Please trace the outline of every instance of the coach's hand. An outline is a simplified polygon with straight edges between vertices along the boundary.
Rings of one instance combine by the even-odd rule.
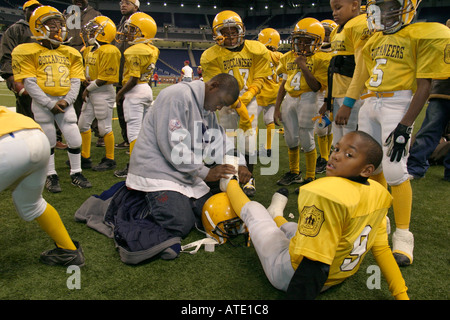
[[[390,157],[390,161],[392,162],[396,161],[399,162],[403,156],[407,155],[409,147],[408,142],[412,131],[412,127],[403,125],[404,124],[399,123],[396,128],[392,131],[383,145],[388,147],[387,156]]]
[[[211,168],[208,173],[204,180],[204,181],[209,182],[217,181],[221,179],[222,178],[228,178],[230,174],[231,175],[237,174],[236,170],[234,166],[230,164],[223,164],[221,165],[217,165]]]

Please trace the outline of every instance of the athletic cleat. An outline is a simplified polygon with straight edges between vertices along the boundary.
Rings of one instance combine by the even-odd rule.
[[[301,183],[303,180],[301,173],[297,174],[290,172],[288,172],[284,174],[282,178],[277,181],[277,184],[282,186],[286,186],[290,185],[294,183]]]
[[[243,187],[243,191],[248,197],[252,197],[255,195],[256,191],[255,182],[254,178],[251,178]]]
[[[98,165],[93,167],[92,170],[95,171],[104,171],[111,170],[115,168],[116,168],[116,164],[115,160],[104,157]]]
[[[327,162],[326,160],[320,157],[317,160],[316,164],[316,168],[315,173],[318,174],[324,173],[326,172],[326,168]]]
[[[408,230],[396,229],[392,236],[392,249],[393,255],[398,265],[401,267],[409,266],[413,261],[414,237],[412,233]]]
[[[92,187],[92,184],[85,178],[81,172],[77,172],[77,173],[71,175],[70,178],[71,176],[72,185],[76,186],[83,189]]]
[[[62,141],[57,141],[55,147],[57,149],[62,150],[66,150],[68,147],[68,145],[63,143]]]
[[[115,149],[129,149],[130,144],[128,142],[124,141],[123,142],[119,144],[115,144]]]
[[[283,212],[288,200],[288,198],[289,192],[287,188],[280,188],[280,189],[276,191],[272,197],[271,203],[267,209],[267,210],[273,219],[277,216],[283,216]]]
[[[52,193],[58,193],[62,191],[59,181],[59,179],[58,175],[55,174],[47,176],[45,186],[48,191]]]
[[[128,168],[129,164],[127,164],[125,168],[121,170],[118,170],[114,171],[114,176],[118,177],[119,178],[126,178],[128,173]]]
[[[76,265],[81,267],[85,265],[85,259],[83,251],[81,245],[77,241],[73,241],[77,249],[73,250],[64,249],[57,247],[53,249],[45,251],[40,255],[40,261],[45,264],[53,266],[58,265],[65,266]]]

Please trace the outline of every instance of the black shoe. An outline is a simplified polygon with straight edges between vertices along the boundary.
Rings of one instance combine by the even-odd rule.
[[[249,197],[253,197],[255,194],[256,193],[255,180],[256,179],[252,178],[244,185],[243,190],[243,192]]]
[[[316,164],[316,168],[315,173],[318,174],[325,173],[326,171],[327,161],[324,159],[320,157],[317,161]]]
[[[72,185],[76,186],[83,189],[92,187],[92,184],[85,178],[81,172],[78,172],[70,176],[72,181]]]
[[[114,171],[114,175],[119,178],[126,178],[128,173],[128,163],[125,168],[121,170],[118,170]]]
[[[55,174],[47,176],[45,186],[48,191],[52,193],[58,193],[62,191],[59,181],[59,179],[58,175]]]
[[[116,168],[116,164],[115,160],[104,157],[98,165],[93,167],[92,170],[95,171],[104,171],[111,170],[115,168]]]
[[[277,184],[282,186],[286,186],[290,185],[294,183],[300,183],[304,180],[303,179],[300,173],[299,174],[291,173],[293,172],[288,172],[284,174],[282,178],[277,181]]]
[[[119,144],[115,144],[115,148],[118,149],[128,149],[130,145],[128,142],[124,141],[123,142]]]
[[[40,255],[40,261],[45,264],[54,266],[57,265],[66,266],[75,265],[80,266],[84,266],[85,262],[84,254],[81,245],[77,241],[73,241],[77,249],[73,250],[63,249],[58,247],[54,249],[48,250],[44,252]]]

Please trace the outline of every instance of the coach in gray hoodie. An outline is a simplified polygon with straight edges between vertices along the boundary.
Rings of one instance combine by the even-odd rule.
[[[219,74],[206,83],[201,81],[183,82],[171,86],[161,91],[143,121],[142,128],[132,151],[126,184],[128,188],[146,192],[150,213],[157,223],[176,236],[185,237],[196,224],[201,225],[201,216],[203,204],[212,195],[206,182],[218,181],[230,174],[237,174],[233,165],[221,164],[225,154],[234,153],[234,142],[227,139],[223,129],[218,123],[215,112],[225,106],[231,105],[237,100],[239,93],[238,84],[234,77],[227,74]],[[241,157],[239,169],[239,178],[241,182],[247,182],[251,176],[245,165],[245,160]]]

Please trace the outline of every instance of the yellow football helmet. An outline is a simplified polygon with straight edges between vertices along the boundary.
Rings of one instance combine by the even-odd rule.
[[[63,15],[55,8],[51,6],[41,6],[34,10],[30,18],[29,23],[30,29],[33,35],[33,38],[37,40],[49,40],[53,44],[59,45],[65,41],[67,37],[67,29],[65,19]],[[58,32],[56,35],[52,36],[49,28],[46,24],[47,20],[56,19],[57,21]]]
[[[143,12],[136,12],[130,16],[128,20],[125,22],[124,29],[124,33],[118,33],[119,38],[116,37],[116,40],[121,41],[127,41],[131,44],[144,43],[150,43],[154,38],[157,32],[157,26],[155,20],[149,15]]]
[[[109,18],[105,16],[98,16],[93,19],[89,21],[86,25],[82,27],[80,35],[82,39],[85,46],[97,44],[99,43],[97,42],[110,43],[115,39],[116,33],[116,26],[113,21]]]
[[[221,192],[210,197],[205,203],[202,210],[202,223],[208,237],[216,239],[220,245],[244,233],[248,242],[248,232],[242,220],[237,216],[232,207],[229,198],[225,192]]]
[[[266,28],[262,30],[261,30],[259,34],[258,35],[258,41],[264,44],[269,50],[273,51],[277,51],[279,47],[280,41],[280,35],[277,30],[276,30],[272,28]]]
[[[337,27],[337,23],[332,20],[328,19],[324,19],[326,20],[322,20],[321,23],[323,26],[325,30],[325,35],[321,48],[324,51],[329,51],[331,50],[330,35],[333,30]]]
[[[241,18],[238,14],[230,10],[226,10],[221,12],[216,15],[213,21],[212,31],[213,35],[213,39],[218,45],[223,46],[229,49],[233,49],[243,44],[245,35],[245,28]],[[229,45],[225,46],[225,39],[232,40],[237,39],[236,44]],[[231,36],[225,36],[221,33],[225,30],[223,29],[228,29]],[[232,31],[231,28],[236,28],[237,33],[233,33],[233,29]]]
[[[368,27],[370,31],[381,31],[384,33],[394,33],[402,27],[411,23],[415,16],[421,0],[369,0],[366,7],[367,21]]]
[[[291,36],[291,46],[293,51],[302,55],[306,56],[310,56],[314,54],[318,48],[320,48],[325,36],[325,30],[321,22],[314,18],[304,18],[297,22]]]

